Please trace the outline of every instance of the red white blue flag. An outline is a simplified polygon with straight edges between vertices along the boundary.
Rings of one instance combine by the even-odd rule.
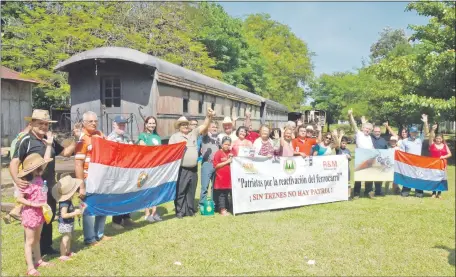
[[[92,140],[92,153],[86,181],[86,197],[85,201],[86,207],[85,213],[89,215],[120,215],[159,205],[175,199],[178,174],[185,148],[185,143],[157,146],[147,146],[122,144],[95,137]]]
[[[448,187],[446,167],[446,161],[437,158],[415,155],[396,150],[395,152],[394,175],[394,183],[407,187],[421,190],[432,191],[447,191]]]

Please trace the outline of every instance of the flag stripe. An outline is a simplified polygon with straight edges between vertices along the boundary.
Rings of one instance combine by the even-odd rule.
[[[416,155],[399,151],[395,151],[395,160],[402,163],[417,167],[433,169],[441,170],[445,168],[445,164],[444,161],[436,158]]]
[[[187,144],[184,142],[176,144],[156,146],[130,145],[110,141],[97,137],[92,137],[92,147],[93,147],[90,166],[95,163],[125,168],[150,168],[166,164],[181,159],[184,153]]]
[[[446,179],[446,172],[442,170],[432,169],[413,166],[399,161],[396,161],[394,165],[394,170],[395,172],[399,172],[403,175],[411,178],[424,180],[435,181],[439,181],[443,179]]]
[[[154,187],[139,191],[122,194],[87,194],[85,201],[86,206],[85,214],[90,215],[120,215],[136,211],[171,201],[175,199],[176,191],[176,181],[172,181],[161,185],[157,187]]]
[[[86,188],[87,193],[108,194],[123,194],[147,189],[160,186],[164,183],[173,181],[177,181],[178,176],[178,172],[181,162],[178,160],[170,163],[150,168],[124,168],[95,163],[90,164],[88,176],[91,177],[87,179]],[[147,173],[147,179],[141,187],[138,187],[138,178],[143,173]]]
[[[448,184],[446,178],[445,180],[435,181],[419,179],[406,176],[397,172],[395,172],[394,177],[394,183],[407,187],[421,190],[432,191],[447,191],[448,189]]]

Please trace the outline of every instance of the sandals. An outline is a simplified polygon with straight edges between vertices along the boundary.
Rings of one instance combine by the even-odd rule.
[[[26,274],[28,276],[40,276],[40,273],[34,268],[29,270],[28,270]]]
[[[227,209],[221,209],[220,214],[223,216],[229,216],[230,214]]]
[[[35,264],[35,266],[36,268],[41,267],[51,267],[55,265],[52,263],[46,262],[41,259],[42,260],[38,261],[39,262]]]
[[[72,260],[70,257],[71,256],[60,256],[58,259],[63,262],[67,261]]]

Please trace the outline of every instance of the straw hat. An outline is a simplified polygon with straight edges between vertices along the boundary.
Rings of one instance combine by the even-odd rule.
[[[180,125],[186,123],[188,124],[189,122],[185,116],[180,117],[177,121],[176,121],[174,125],[175,127],[175,129],[179,129]]]
[[[23,169],[19,172],[17,176],[21,178],[27,175],[32,172],[39,167],[52,161],[53,160],[52,158],[46,159],[42,158],[38,153],[33,153],[28,156],[25,159],[23,163]]]
[[[57,202],[65,201],[71,198],[83,182],[83,180],[79,179],[73,178],[69,175],[68,175],[63,178],[59,180],[57,184],[52,188],[52,195]]]
[[[306,130],[309,130],[314,131],[314,130],[313,126],[309,125],[306,127]]]
[[[225,117],[222,123],[222,125],[229,124],[231,124],[232,126],[233,123],[230,117]]]
[[[54,123],[58,121],[55,121],[51,120],[49,113],[47,110],[35,109],[33,112],[31,117],[25,117],[23,118],[27,121],[30,121],[34,119],[39,120],[45,121],[50,123]]]

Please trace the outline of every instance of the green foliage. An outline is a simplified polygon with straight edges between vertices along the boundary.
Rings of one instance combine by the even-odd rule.
[[[283,103],[289,106],[299,106],[303,99],[303,89],[298,85],[305,82],[312,74],[310,54],[305,43],[296,37],[287,26],[277,23],[265,15],[253,15],[244,20],[230,17],[220,5],[206,2],[201,3],[179,2],[11,2],[2,2],[2,24],[3,50],[2,61],[4,65],[21,72],[29,77],[41,80],[40,91],[50,98],[39,97],[47,101],[55,98],[57,103],[69,95],[70,90],[65,73],[52,71],[55,65],[77,53],[98,47],[109,46],[129,47],[147,53],[238,87]],[[258,34],[263,32],[265,36],[259,38]]]
[[[337,73],[330,75],[322,75],[313,83],[311,97],[315,100],[314,105],[318,108],[326,109],[334,116],[333,120],[346,118],[346,110],[353,107],[355,116],[366,115],[372,122],[379,123],[388,120],[398,125],[419,122],[419,118],[422,113],[429,114],[433,121],[454,120],[456,107],[455,98],[455,28],[456,24],[454,10],[455,2],[411,2],[407,9],[429,17],[429,24],[422,26],[409,26],[414,32],[410,39],[416,41],[413,45],[406,42],[404,31],[386,28],[380,35],[379,40],[371,46],[371,64],[365,66],[354,73]]]

